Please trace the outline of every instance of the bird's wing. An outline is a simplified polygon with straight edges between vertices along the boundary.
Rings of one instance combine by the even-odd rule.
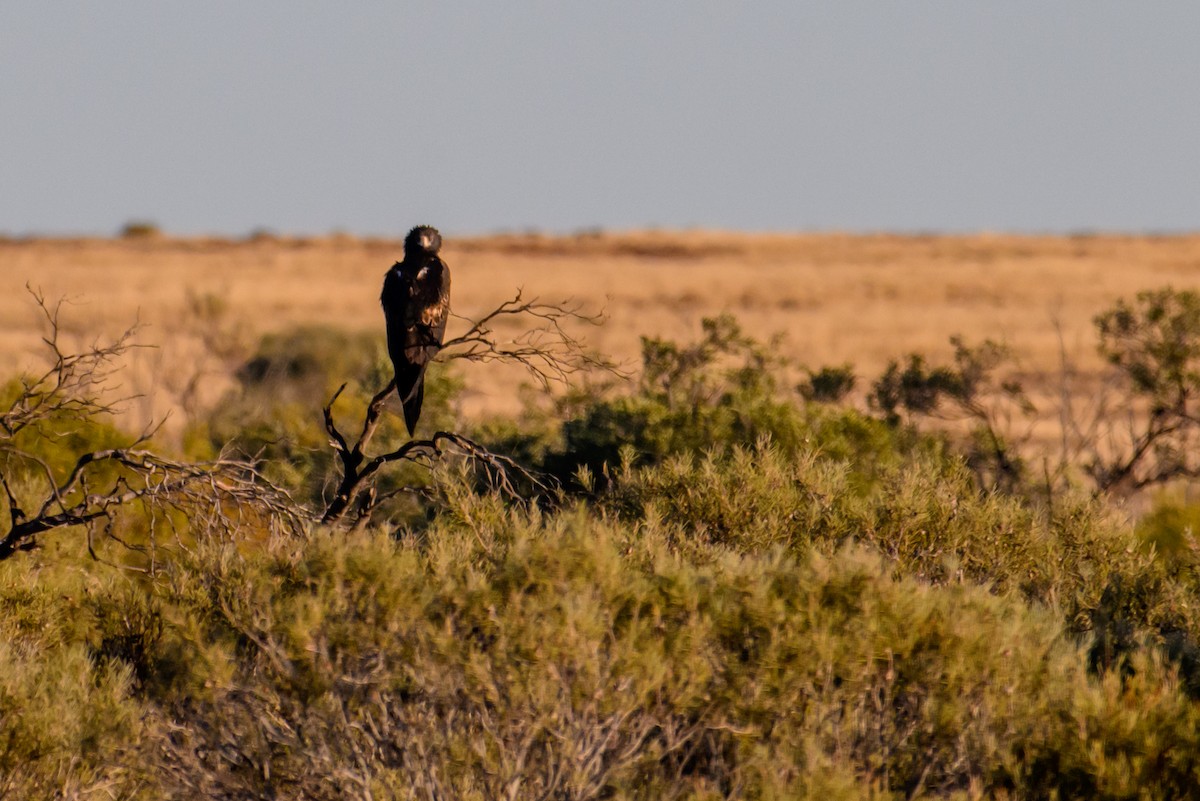
[[[406,352],[408,320],[411,313],[410,282],[397,264],[386,273],[381,299],[386,325],[388,350],[393,363],[398,367],[409,362]]]

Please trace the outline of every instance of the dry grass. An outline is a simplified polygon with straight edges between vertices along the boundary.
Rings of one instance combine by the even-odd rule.
[[[760,337],[782,332],[785,354],[810,367],[852,361],[863,375],[876,375],[889,359],[914,350],[947,355],[950,335],[1006,340],[1032,375],[1055,368],[1059,357],[1061,328],[1069,352],[1093,362],[1091,318],[1113,300],[1152,287],[1200,288],[1200,237],[1079,236],[1069,237],[838,235],[755,235],[713,232],[640,232],[557,237],[514,235],[448,240],[444,254],[454,274],[454,311],[475,316],[511,296],[516,288],[549,301],[571,297],[607,311],[609,323],[587,335],[597,350],[634,363],[640,334],[690,337],[702,317],[729,310]],[[255,335],[301,323],[383,331],[377,298],[383,273],[400,252],[400,242],[339,237],[295,239],[261,237],[249,242],[202,239],[16,240],[0,242],[0,314],[8,323],[0,333],[0,376],[34,364],[40,331],[36,310],[23,289],[26,283],[74,303],[63,315],[68,331],[84,341],[120,332],[136,319],[145,326],[139,340],[157,348],[140,352],[131,382],[148,397],[132,411],[141,419],[172,409],[178,389],[205,361],[201,336],[215,322],[198,317],[191,308],[198,297],[216,305],[227,334],[250,341]],[[469,373],[466,412],[511,411],[516,403],[512,375],[488,366]],[[225,384],[215,375],[204,402],[215,402]]]

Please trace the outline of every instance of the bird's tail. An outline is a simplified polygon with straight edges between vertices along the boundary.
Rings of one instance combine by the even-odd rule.
[[[422,375],[418,380],[414,389],[409,398],[403,402],[404,414],[405,420],[410,438],[413,436],[421,410],[423,399],[423,395],[424,377]]]
[[[423,400],[424,378],[424,365],[411,365],[408,369],[397,373],[396,380],[396,388],[402,403],[405,421],[409,435],[413,436],[421,411]]]

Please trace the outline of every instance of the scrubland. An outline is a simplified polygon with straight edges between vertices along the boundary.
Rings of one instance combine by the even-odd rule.
[[[781,333],[779,352],[805,366],[852,363],[865,375],[877,374],[892,359],[913,351],[946,356],[951,335],[1005,340],[1034,380],[1057,369],[1063,348],[1088,368],[1096,365],[1090,319],[1108,304],[1144,289],[1168,285],[1181,289],[1200,288],[1200,237],[1143,237],[1084,235],[1072,237],[962,236],[757,235],[707,232],[633,232],[567,236],[511,235],[459,239],[448,235],[444,253],[453,273],[453,311],[471,319],[519,290],[554,302],[572,297],[607,315],[607,324],[584,332],[596,350],[634,366],[641,336],[694,337],[701,318],[729,311],[761,340]],[[29,364],[39,346],[39,319],[22,288],[29,282],[49,297],[71,299],[70,331],[81,343],[141,322],[140,340],[154,349],[134,352],[139,362],[129,380],[148,398],[134,410],[146,421],[176,409],[181,392],[200,367],[206,369],[202,402],[212,405],[228,388],[228,365],[215,364],[206,353],[205,338],[248,349],[261,335],[300,325],[326,326],[354,332],[381,332],[378,295],[383,273],[401,253],[400,241],[260,236],[247,241],[152,238],[0,241],[0,316],[8,322],[0,336],[0,375]],[[518,411],[513,385],[522,375],[491,364],[485,369],[470,368],[463,403],[468,414]]]
[[[889,798],[1189,798],[1200,792],[1200,508],[1190,503],[1200,413],[1200,238],[792,236],[650,233],[448,239],[456,313],[475,319],[514,293],[606,307],[607,322],[579,330],[622,368],[569,374],[551,393],[516,390],[523,373],[513,364],[451,360],[431,372],[417,458],[387,461],[341,517],[317,524],[347,466],[334,446],[371,432],[364,459],[407,447],[393,411],[364,428],[369,399],[388,380],[376,291],[399,243],[329,239],[24,241],[0,242],[4,275],[0,455],[0,795],[13,798],[812,799]],[[55,331],[23,287],[59,298],[58,346],[88,352],[140,319],[146,349],[115,347],[105,385],[63,380],[40,339]],[[135,447],[164,455],[160,461],[85,459]],[[85,522],[60,518],[106,498],[118,499]],[[517,316],[494,333],[516,338],[538,320]],[[137,440],[147,422],[167,411],[173,422]],[[140,394],[113,414],[104,399]],[[326,423],[321,409],[346,384]]]

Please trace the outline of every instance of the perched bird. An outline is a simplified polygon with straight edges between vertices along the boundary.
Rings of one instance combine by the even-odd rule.
[[[404,258],[389,269],[385,277],[381,298],[386,323],[388,351],[394,366],[396,388],[403,405],[405,421],[410,437],[414,431],[421,411],[425,370],[442,346],[449,310],[450,276],[448,267],[438,254],[442,241],[438,230],[428,226],[417,226],[409,232],[404,242]]]

